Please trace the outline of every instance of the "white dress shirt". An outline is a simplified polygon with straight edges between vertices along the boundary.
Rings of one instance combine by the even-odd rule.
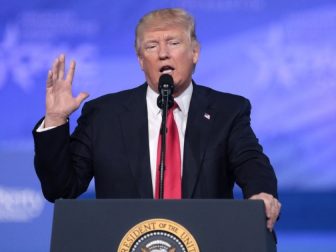
[[[162,118],[161,111],[157,104],[157,97],[160,95],[154,91],[148,86],[146,95],[148,118],[148,127],[150,160],[151,172],[153,191],[155,193],[156,178],[157,166],[156,168],[157,160],[157,150],[158,144],[159,134]],[[183,173],[183,156],[185,132],[186,128],[187,120],[191,97],[193,89],[193,85],[191,83],[186,90],[180,95],[174,99],[178,106],[173,112],[179,135],[180,148],[181,160],[181,177]]]

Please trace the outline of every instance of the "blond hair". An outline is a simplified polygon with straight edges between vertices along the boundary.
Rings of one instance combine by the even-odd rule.
[[[188,13],[182,9],[176,8],[168,8],[164,9],[161,9],[153,11],[143,16],[139,21],[136,27],[135,34],[135,48],[138,55],[140,51],[140,44],[139,42],[141,35],[146,28],[162,28],[173,25],[178,25],[184,27],[186,31],[190,36],[191,41],[198,43],[195,30],[195,22],[192,16]]]

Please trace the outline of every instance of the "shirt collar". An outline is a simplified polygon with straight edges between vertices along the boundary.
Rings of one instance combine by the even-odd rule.
[[[177,97],[174,98],[174,100],[178,105],[180,110],[183,114],[183,115],[187,116],[190,105],[191,98],[193,90],[193,86],[191,82],[190,84],[184,92]],[[157,106],[157,97],[160,95],[157,93],[148,85],[147,87],[147,91],[146,95],[147,105],[150,109],[152,111],[156,114],[160,114],[161,113],[161,109]]]

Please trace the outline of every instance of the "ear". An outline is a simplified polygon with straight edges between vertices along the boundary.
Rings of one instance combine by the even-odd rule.
[[[192,44],[192,48],[193,52],[192,50],[193,56],[193,63],[196,64],[198,60],[200,51],[200,46],[198,42],[197,41],[193,41]]]

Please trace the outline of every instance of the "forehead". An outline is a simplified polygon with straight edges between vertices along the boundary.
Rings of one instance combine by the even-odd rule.
[[[173,26],[161,26],[148,28],[144,28],[139,38],[143,41],[161,39],[179,38],[183,38],[187,37],[187,33],[186,28],[180,25],[177,25]]]

